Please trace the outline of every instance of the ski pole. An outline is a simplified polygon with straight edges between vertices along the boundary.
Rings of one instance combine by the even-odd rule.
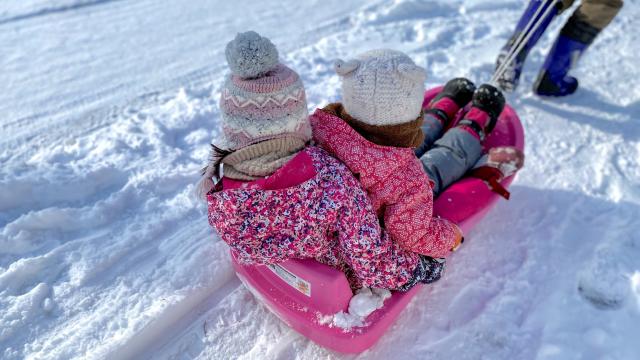
[[[536,11],[532,17],[531,17],[526,25],[522,31],[518,35],[515,40],[511,45],[509,49],[505,58],[510,57],[512,53],[522,41],[525,36],[527,35],[535,21],[537,21],[539,13],[544,9],[546,5],[548,0],[544,0],[544,3],[536,9]],[[497,73],[504,66],[505,62],[502,62],[496,71]]]
[[[506,71],[509,65],[521,51],[543,22],[546,17],[552,12],[554,7],[559,0],[552,0],[550,6],[546,8],[542,16],[538,19],[534,18],[535,22],[532,28],[522,34],[526,34],[525,38],[515,46],[512,49],[499,68],[494,74],[490,82],[495,85],[497,81]]]
[[[509,65],[523,48],[540,26],[545,18],[549,15],[559,0],[551,0],[551,4],[546,8],[543,14],[540,18],[537,17],[544,6],[541,6],[536,12],[525,28],[525,29],[516,40],[505,58],[494,74],[490,82],[491,84],[496,85],[497,81],[504,73],[507,69]]]
[[[542,5],[538,7],[536,11],[524,28],[518,35],[518,36],[509,49],[506,56],[505,55],[505,60],[512,57],[512,55],[518,47],[522,43],[524,38],[530,33],[535,33],[535,30],[537,30],[537,23],[546,17],[544,16],[538,18],[538,16],[543,9],[545,9],[548,4],[546,0]],[[498,79],[502,74],[505,70],[504,68],[508,66],[509,62],[503,61],[495,72],[491,80],[492,83]],[[496,74],[500,74],[500,76],[496,76]]]
[[[559,0],[551,0],[551,4],[546,9],[540,18],[536,17],[544,7],[544,5],[539,7],[534,16],[527,25],[524,31],[520,35],[518,41],[514,42],[514,43],[498,70],[494,74],[490,82],[495,85],[497,81],[504,73],[507,69],[509,65],[522,49],[537,30],[544,20],[551,12],[558,1]]]

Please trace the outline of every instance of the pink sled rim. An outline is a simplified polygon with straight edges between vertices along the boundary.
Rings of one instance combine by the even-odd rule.
[[[366,318],[365,325],[347,330],[332,325],[331,320],[333,315],[341,311],[346,312],[352,293],[345,276],[338,270],[309,259],[290,260],[274,266],[244,265],[238,263],[232,252],[232,262],[238,276],[248,289],[278,317],[297,332],[323,347],[342,353],[360,353],[372,347],[395,321],[402,311],[423,286],[417,286],[407,292],[392,292],[391,298],[387,299],[383,308],[375,311]],[[463,178],[448,188],[435,200],[434,213],[455,222],[467,233],[486,215],[501,197],[490,191],[485,183],[476,178]],[[485,149],[497,146],[514,146],[524,151],[524,132],[520,121],[515,111],[507,104],[495,129],[485,140]],[[424,106],[438,94],[442,87],[438,87],[425,92]],[[513,177],[505,179],[502,183],[506,188],[512,183]],[[459,121],[463,114],[461,110],[455,122]]]

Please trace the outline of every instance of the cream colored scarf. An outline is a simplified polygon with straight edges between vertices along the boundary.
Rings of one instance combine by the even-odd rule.
[[[235,151],[222,159],[224,176],[235,180],[250,181],[266,177],[271,175],[295,156],[298,152],[304,148],[306,144],[304,140],[291,137],[286,137],[260,142]]]

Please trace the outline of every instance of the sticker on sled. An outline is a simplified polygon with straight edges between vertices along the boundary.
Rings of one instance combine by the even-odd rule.
[[[304,294],[309,297],[311,297],[311,284],[307,281],[299,277],[287,270],[281,266],[276,264],[268,265],[267,266],[272,272],[288,284],[300,292]]]

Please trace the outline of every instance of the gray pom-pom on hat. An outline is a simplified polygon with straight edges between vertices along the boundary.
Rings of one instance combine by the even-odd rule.
[[[268,39],[253,31],[246,32],[237,34],[236,38],[227,44],[225,52],[226,58],[232,72],[239,77],[248,79],[259,77],[265,74],[276,67],[278,63],[278,51],[272,42]]]

